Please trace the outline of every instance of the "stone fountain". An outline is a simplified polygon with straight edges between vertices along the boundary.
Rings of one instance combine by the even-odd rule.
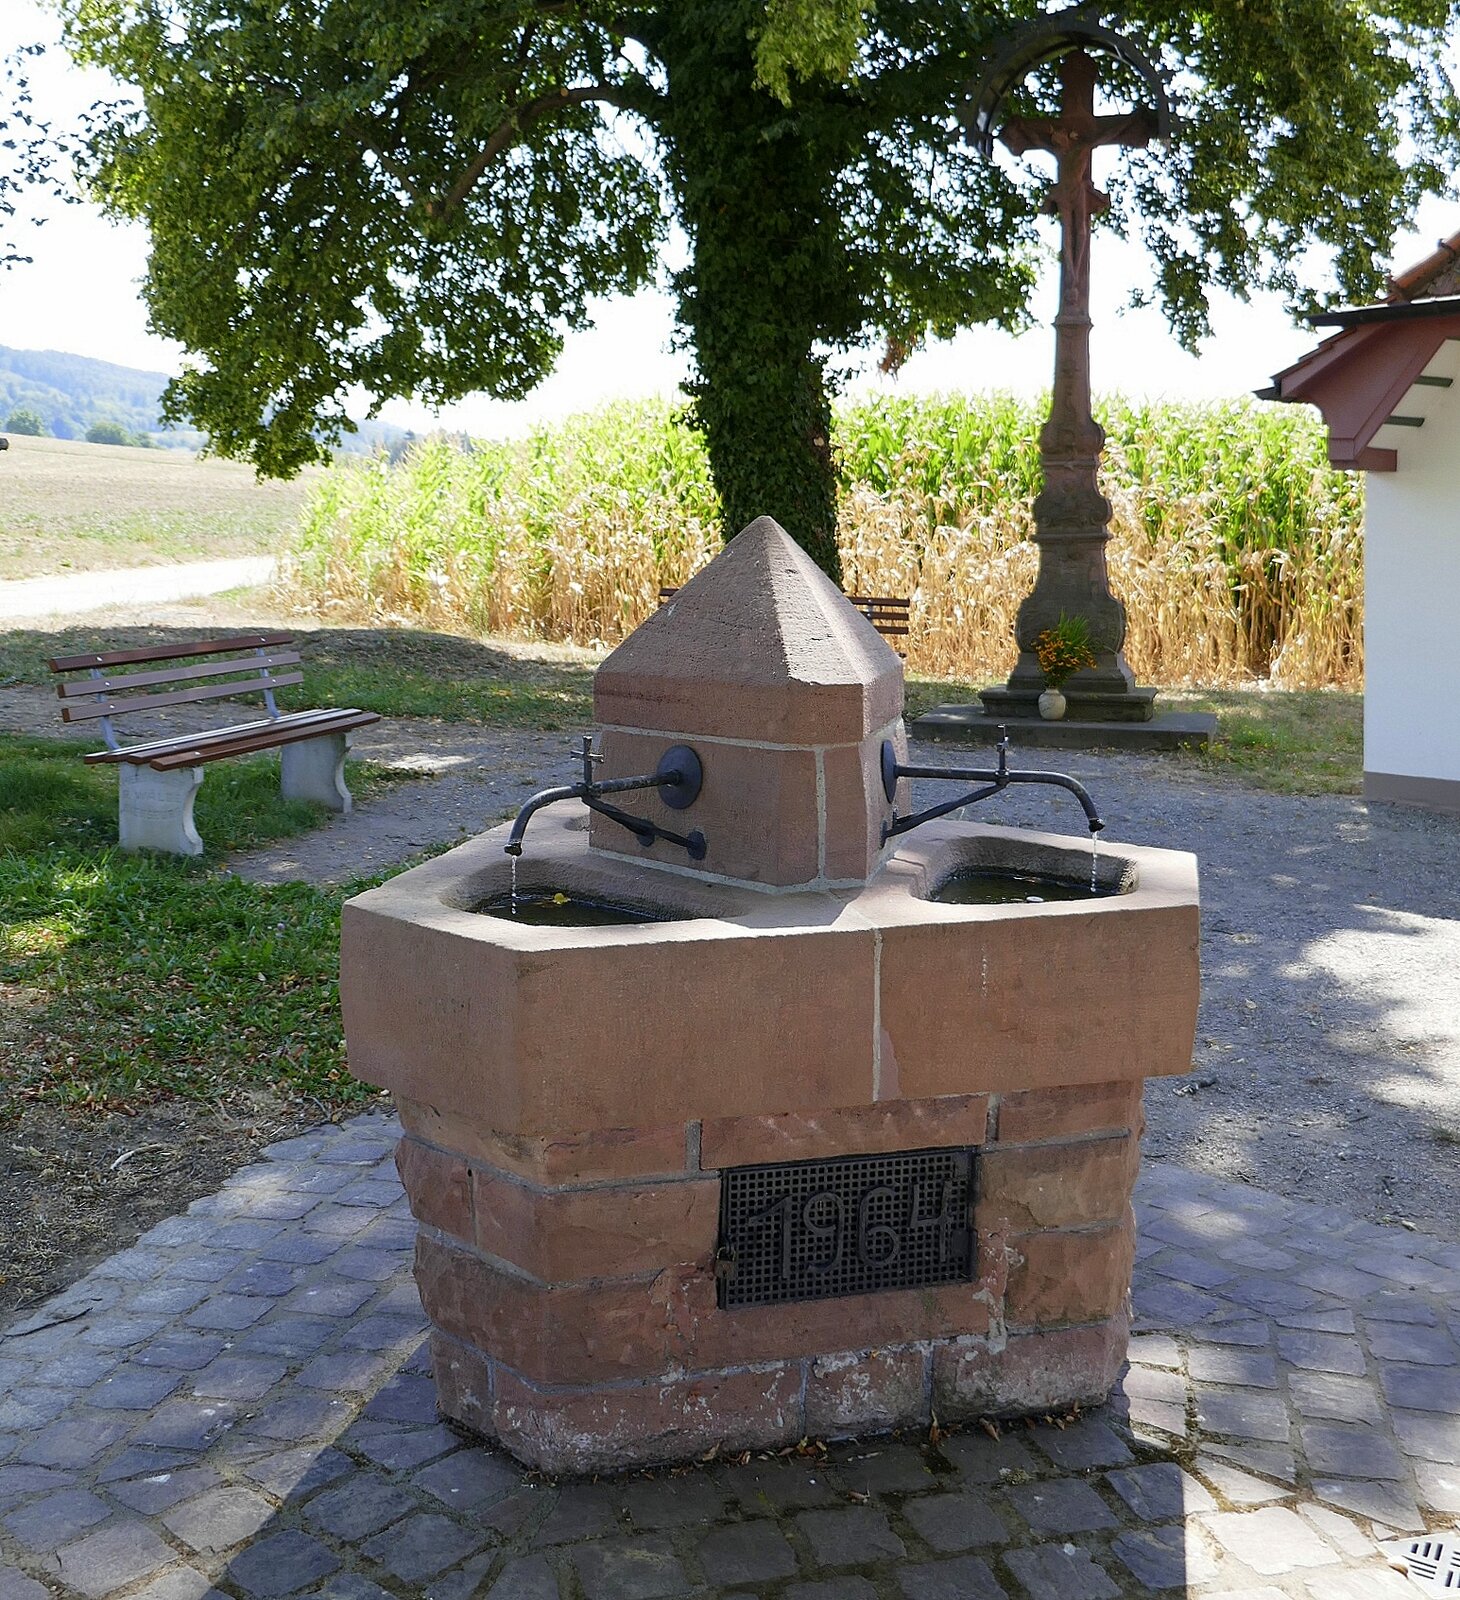
[[[397,1160],[419,1227],[416,1263],[442,1413],[548,1472],[596,1471],[965,1418],[1046,1411],[1104,1399],[1125,1357],[1143,1079],[1189,1070],[1198,996],[1196,866],[1188,854],[1105,844],[1096,896],[987,905],[943,903],[943,886],[984,869],[1078,883],[1091,875],[1085,841],[945,818],[889,837],[907,802],[900,660],[776,523],[761,518],[606,659],[594,683],[603,785],[648,773],[616,798],[630,825],[570,800],[536,809],[515,861],[499,828],[352,900],[343,910],[342,991],[351,1071],[394,1092],[404,1127]],[[482,910],[509,898],[516,889],[619,909],[608,926],[533,925]],[[692,800],[677,774],[687,748],[699,763]]]

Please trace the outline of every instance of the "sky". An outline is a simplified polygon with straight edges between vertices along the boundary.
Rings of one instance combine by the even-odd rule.
[[[180,348],[150,333],[138,286],[146,266],[147,239],[141,226],[111,224],[89,203],[43,206],[44,225],[19,235],[32,263],[0,270],[0,345],[61,350],[150,370],[174,373],[182,360]],[[1182,352],[1156,309],[1127,310],[1131,290],[1150,275],[1144,251],[1109,234],[1098,234],[1092,256],[1092,367],[1096,390],[1149,398],[1217,399],[1249,393],[1314,344],[1312,330],[1294,327],[1276,296],[1259,296],[1247,305],[1226,296],[1214,296],[1214,332],[1195,356]],[[484,436],[505,436],[611,399],[673,393],[689,370],[686,355],[672,351],[673,309],[667,294],[647,290],[635,296],[594,303],[592,329],[569,334],[556,370],[529,399],[514,405],[474,396],[437,414],[405,400],[388,403],[382,420],[419,431],[439,425]],[[916,352],[894,380],[875,372],[878,350],[868,351],[849,387],[852,393],[1010,390],[1026,394],[1045,389],[1050,381],[1057,274],[1050,231],[1050,262],[1032,306],[1036,326],[1019,337],[982,327]],[[39,115],[63,124],[96,99],[114,94],[115,86],[102,75],[79,72],[55,49],[38,63],[31,79]],[[1436,239],[1460,228],[1460,202],[1431,201],[1421,210],[1415,229],[1396,244],[1391,269],[1426,256]],[[36,0],[0,0],[0,56],[21,43],[56,39],[55,21]]]

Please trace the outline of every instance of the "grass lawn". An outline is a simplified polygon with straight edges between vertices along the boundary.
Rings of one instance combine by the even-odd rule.
[[[247,464],[195,457],[185,451],[96,445],[59,439],[10,436],[10,448],[0,455],[0,579],[260,554],[272,551],[294,523],[307,491],[322,469],[309,469],[291,482],[259,481]]]
[[[1357,794],[1362,791],[1363,694],[1336,690],[1284,691],[1257,687],[1222,690],[1170,690],[1161,699],[1172,707],[1215,712],[1218,717],[1218,739],[1211,751],[1187,756],[1214,770],[1236,773],[1259,787],[1281,793],[1306,794],[1324,793]]]
[[[0,1019],[0,1122],[38,1101],[91,1110],[132,1109],[172,1095],[212,1103],[244,1087],[267,1089],[285,1098],[312,1097],[326,1106],[366,1102],[376,1094],[345,1073],[337,993],[339,908],[353,888],[321,889],[304,884],[258,885],[228,876],[209,863],[163,856],[125,855],[116,849],[115,773],[81,763],[75,743],[0,736]],[[278,796],[278,756],[214,764],[196,802],[200,834],[219,852],[235,851],[314,827],[327,813]],[[383,776],[357,764],[351,781],[366,794]]]

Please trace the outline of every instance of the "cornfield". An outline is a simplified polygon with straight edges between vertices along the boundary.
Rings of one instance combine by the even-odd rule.
[[[346,621],[398,622],[594,645],[616,643],[656,606],[659,586],[682,583],[718,549],[717,501],[700,441],[668,403],[618,404],[509,443],[464,450],[445,440],[425,440],[395,467],[380,460],[336,466],[313,490],[284,568],[295,602]],[[1362,684],[1362,482],[1327,467],[1322,425],[1308,411],[1250,403],[1136,405],[1112,398],[1099,407],[1108,436],[1102,483],[1113,509],[1108,557],[1113,587],[1128,607],[1127,659],[1143,682],[1217,686],[1266,677],[1291,688]],[[1013,616],[1032,584],[1038,555],[1031,539],[1042,403],[992,396],[871,400],[844,408],[838,417],[839,537],[848,592],[912,596],[909,670],[971,681],[1004,677],[1013,663]]]

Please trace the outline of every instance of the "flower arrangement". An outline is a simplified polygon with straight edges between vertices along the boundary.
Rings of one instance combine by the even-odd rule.
[[[1070,617],[1062,613],[1057,623],[1040,634],[1034,641],[1034,651],[1040,667],[1050,688],[1057,690],[1075,673],[1096,666],[1096,657],[1090,643],[1088,620],[1081,616]]]

